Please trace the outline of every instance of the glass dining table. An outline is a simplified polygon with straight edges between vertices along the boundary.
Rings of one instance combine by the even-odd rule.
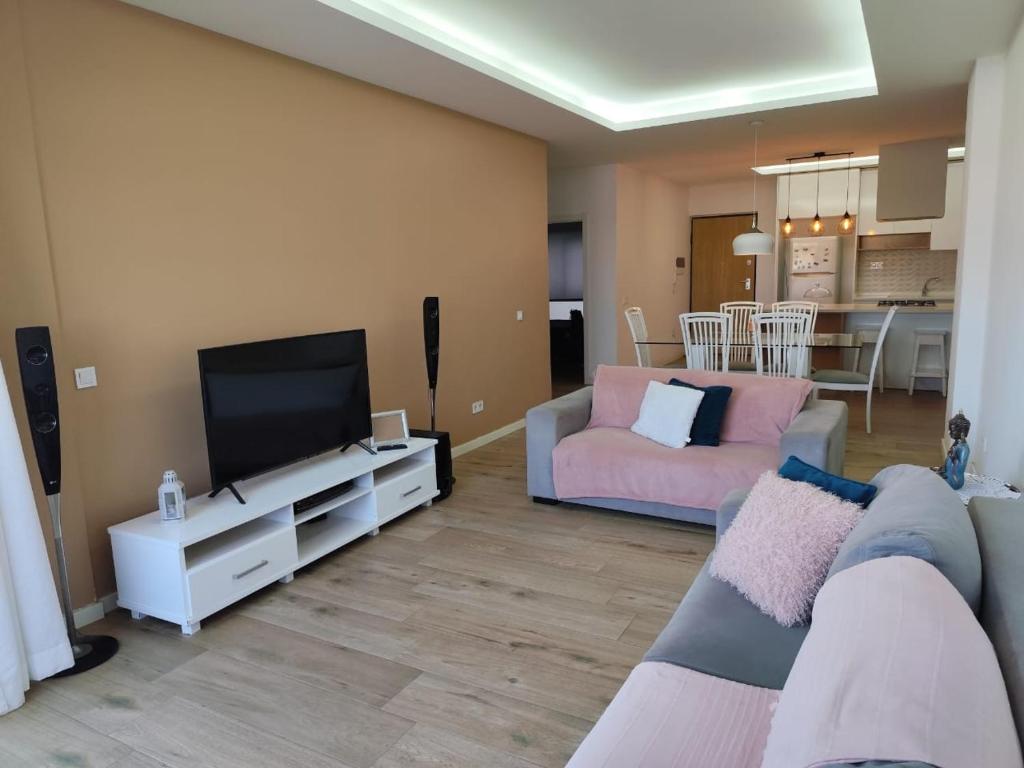
[[[849,333],[816,333],[811,335],[808,345],[809,349],[855,350],[863,347],[863,342],[859,334]],[[668,363],[659,367],[682,367],[685,362],[685,353],[683,340],[649,340],[641,342],[636,342],[637,346],[646,346],[652,353],[656,350],[663,350],[670,347],[676,347],[679,351],[679,357]],[[731,345],[732,349],[752,349],[755,345],[751,342],[740,342],[734,341]],[[658,357],[664,357],[663,351]]]

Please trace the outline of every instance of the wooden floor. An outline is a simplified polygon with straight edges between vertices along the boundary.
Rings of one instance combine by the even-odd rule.
[[[669,617],[713,545],[710,529],[572,506],[537,506],[525,497],[523,436],[520,432],[467,455],[456,462],[458,482],[454,497],[388,525],[377,538],[364,540],[299,573],[292,584],[274,586],[211,619],[195,637],[185,638],[173,627],[154,620],[134,623],[120,611],[91,628],[118,635],[123,649],[109,664],[78,677],[33,685],[25,707],[0,719],[0,763],[4,768],[52,766],[56,768],[292,768],[438,766],[521,768],[563,765]],[[877,403],[874,436],[863,435],[863,397],[853,397],[847,471],[866,479],[877,469],[893,462],[937,463],[945,402],[935,393],[886,393]]]

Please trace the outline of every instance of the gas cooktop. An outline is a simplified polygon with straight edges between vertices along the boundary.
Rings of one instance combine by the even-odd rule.
[[[901,306],[924,307],[932,307],[936,306],[936,301],[929,299],[883,299],[878,301],[878,306]]]

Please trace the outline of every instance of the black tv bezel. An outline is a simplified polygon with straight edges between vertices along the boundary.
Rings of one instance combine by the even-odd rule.
[[[204,428],[211,485],[211,496],[233,485],[330,452],[354,444],[350,442],[333,445],[316,452],[295,458],[279,464],[267,467],[257,472],[220,482],[214,475],[214,466],[209,434],[209,408],[203,354],[226,349],[244,348],[269,343],[296,341],[304,339],[355,334],[360,336],[364,353],[363,367],[368,397],[367,432],[355,439],[362,440],[372,437],[372,423],[370,417],[373,408],[369,404],[370,387],[368,365],[368,352],[365,329],[352,329],[340,331],[331,331],[270,339],[265,339],[198,349],[197,356],[203,405]]]

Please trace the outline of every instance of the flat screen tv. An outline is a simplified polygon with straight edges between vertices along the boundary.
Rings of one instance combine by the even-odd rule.
[[[208,453],[213,494],[227,487],[240,499],[232,483],[334,449],[346,447],[371,437],[371,414],[365,331],[361,329],[203,349],[198,351]]]

